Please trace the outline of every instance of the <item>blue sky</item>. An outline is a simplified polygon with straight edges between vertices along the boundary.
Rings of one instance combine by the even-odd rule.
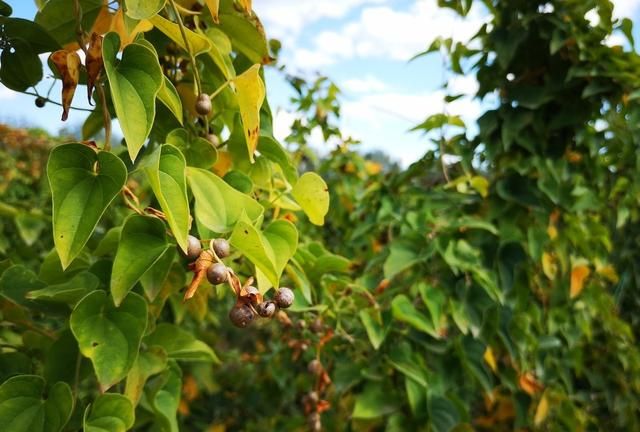
[[[425,137],[407,130],[429,115],[443,110],[441,84],[448,79],[451,91],[472,94],[476,85],[473,77],[448,77],[437,54],[407,62],[412,55],[426,48],[435,36],[450,36],[465,41],[482,24],[484,17],[481,9],[473,10],[464,20],[445,10],[439,9],[435,0],[253,0],[253,7],[263,22],[268,37],[280,39],[283,46],[280,58],[291,71],[310,77],[318,73],[328,76],[341,88],[342,115],[341,126],[344,132],[362,141],[362,149],[381,149],[406,165],[421,156],[429,144]],[[60,121],[60,108],[49,104],[40,110],[34,108],[33,97],[17,94],[0,86],[0,121],[13,124],[41,126],[54,133],[64,126],[75,127],[83,121],[84,113],[72,112],[67,124]],[[286,138],[293,116],[289,102],[292,92],[280,74],[267,70],[268,97],[275,114],[275,132],[278,139]],[[464,97],[447,108],[448,112],[461,115],[471,123],[482,111],[483,103]],[[640,16],[640,0],[614,0],[616,17],[628,16],[637,21]],[[14,10],[14,16],[32,18],[36,12],[35,2],[28,0],[8,0]],[[87,107],[83,92],[78,90],[73,106]],[[328,149],[318,133],[310,139],[315,147]],[[51,81],[47,80],[39,85],[40,92],[46,92]],[[55,86],[51,97],[59,97],[60,88]],[[639,29],[635,29],[636,38],[640,37]]]

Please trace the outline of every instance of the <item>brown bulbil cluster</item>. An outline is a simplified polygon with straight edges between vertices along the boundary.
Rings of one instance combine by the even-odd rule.
[[[233,270],[225,265],[222,260],[230,255],[230,245],[226,239],[218,238],[211,241],[208,250],[203,250],[200,240],[193,236],[189,236],[186,257],[193,261],[189,266],[194,272],[194,276],[184,296],[184,302],[194,296],[199,285],[205,277],[212,285],[218,285],[227,282],[231,287],[236,295],[236,302],[229,314],[230,321],[237,327],[244,328],[250,325],[257,316],[265,318],[273,318],[279,309],[285,309],[291,306],[294,300],[293,291],[289,288],[284,287],[277,289],[272,300],[265,299],[256,287],[252,286],[254,279],[250,276],[243,285]]]

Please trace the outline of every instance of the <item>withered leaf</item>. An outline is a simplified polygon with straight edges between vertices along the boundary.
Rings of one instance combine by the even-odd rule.
[[[66,121],[68,117],[69,110],[79,79],[81,59],[75,51],[59,50],[51,54],[50,59],[57,69],[62,78],[63,85],[62,94],[62,98],[63,112],[61,120]]]
[[[102,55],[102,36],[94,32],[92,33],[86,57],[87,81],[87,93],[89,104],[92,104],[91,99],[95,83],[99,78],[104,66]]]

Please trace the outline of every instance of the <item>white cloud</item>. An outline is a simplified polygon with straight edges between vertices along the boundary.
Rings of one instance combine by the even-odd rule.
[[[320,32],[313,41],[313,46],[307,49],[321,59],[323,65],[351,58],[372,58],[379,57],[395,60],[407,60],[417,53],[423,50],[437,37],[452,37],[456,40],[466,41],[471,38],[487,18],[479,6],[474,8],[467,17],[461,18],[455,12],[438,7],[434,0],[418,0],[407,9],[399,10],[384,6],[367,6],[362,9],[357,19],[347,23],[340,29]],[[297,63],[301,56],[294,54],[292,64],[299,68],[305,68],[305,64]]]
[[[461,94],[472,95],[476,93],[478,89],[479,85],[474,75],[456,75],[449,79],[448,84],[448,89],[454,94]]]
[[[259,16],[264,23],[268,32],[267,37],[280,39],[286,42],[285,46],[294,44],[296,38],[306,26],[323,19],[339,19],[344,17],[355,8],[365,4],[381,3],[386,0],[342,0],[329,2],[317,0],[269,0],[254,2],[253,6]]]
[[[340,84],[340,88],[345,91],[349,93],[360,93],[379,92],[387,90],[387,84],[375,77],[371,75],[367,75],[362,78],[356,78],[348,79],[344,81]]]
[[[614,13],[613,11],[614,18],[633,17],[636,13],[640,11],[640,0],[613,0],[614,8]]]

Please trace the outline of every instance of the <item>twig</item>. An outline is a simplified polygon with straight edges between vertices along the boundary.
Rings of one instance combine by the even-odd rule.
[[[105,141],[103,149],[106,151],[110,151],[111,149],[110,141],[111,137],[111,118],[109,113],[104,89],[103,84],[99,84],[96,87],[100,99],[102,110],[104,127],[105,129]]]
[[[19,93],[42,98],[45,101],[52,104],[63,107],[64,106],[60,103],[46,97],[41,96],[40,94],[26,91],[19,91]],[[93,109],[89,109],[77,107],[70,106],[69,109],[80,111],[91,112],[93,112]]]
[[[174,0],[169,0],[172,7],[174,13],[178,22],[179,27],[185,46],[185,48],[189,56],[191,61],[198,94],[202,94],[202,86],[196,61],[189,42],[188,38],[187,38],[183,21]]]

